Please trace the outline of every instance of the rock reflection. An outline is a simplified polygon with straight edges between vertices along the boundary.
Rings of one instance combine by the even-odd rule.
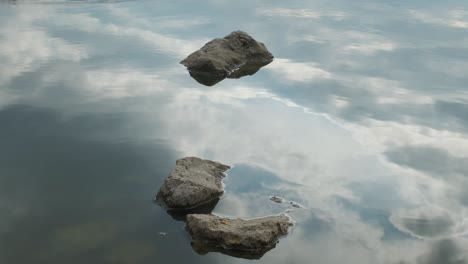
[[[218,244],[197,241],[190,244],[195,252],[201,255],[205,255],[211,252],[217,252],[226,255],[238,258],[248,259],[252,260],[261,258],[269,251],[275,247],[275,246],[267,248],[263,248],[256,250],[242,250],[230,249],[223,247]]]
[[[218,198],[206,203],[201,205],[197,207],[186,210],[177,210],[175,209],[167,210],[167,212],[174,220],[179,221],[185,221],[188,214],[210,214],[214,209],[218,203],[220,199]]]
[[[197,81],[197,82],[206,86],[212,86],[218,83],[227,78],[232,79],[237,79],[241,78],[245,76],[250,76],[255,74],[261,68],[269,64],[270,62],[266,63],[260,64],[246,64],[241,66],[240,68],[229,74],[221,74],[221,75],[210,73],[198,71],[189,71],[191,77]]]

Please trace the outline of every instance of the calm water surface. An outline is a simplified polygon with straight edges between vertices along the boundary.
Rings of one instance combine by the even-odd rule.
[[[101,263],[254,263],[289,264],[313,263],[400,264],[468,264],[468,6],[465,1],[373,1],[369,0],[307,1],[252,0],[162,1],[3,1],[0,9],[0,263],[10,264]],[[198,156],[234,165],[226,181],[226,192],[214,212],[226,216],[254,217],[285,212],[290,207],[269,201],[269,196],[277,195],[304,205],[304,209],[293,209],[289,214],[298,222],[291,234],[259,260],[252,261],[216,253],[198,255],[191,247],[182,222],[175,220],[151,200],[177,159],[186,156]],[[209,40],[241,29],[267,45],[276,60],[253,76],[225,80],[212,87],[202,86],[192,79],[179,61]]]

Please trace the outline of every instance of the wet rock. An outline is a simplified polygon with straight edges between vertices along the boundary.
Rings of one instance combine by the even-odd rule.
[[[278,196],[271,196],[269,199],[274,202],[277,203],[284,203],[287,201],[283,198]]]
[[[305,208],[301,205],[295,202],[291,201],[289,203],[292,207],[296,208],[300,208],[302,209]]]
[[[156,196],[155,201],[171,209],[182,210],[186,210],[203,205],[219,198],[224,193],[222,180],[225,176],[224,172],[231,167],[214,161],[206,160],[194,157],[187,157],[176,161],[176,165],[164,182]]]
[[[246,33],[241,31],[235,31],[221,39],[217,38],[207,43],[199,50],[191,54],[180,63],[187,67],[191,76],[200,83],[208,86],[212,86],[225,78],[238,78],[256,73],[262,67],[270,63],[274,58],[272,54],[268,51],[263,43],[258,42]]]
[[[232,256],[255,259],[260,257],[268,251],[275,247],[279,238],[287,234],[290,223],[290,219],[287,215],[271,216],[247,220],[239,219],[222,218],[211,214],[192,214],[187,216],[186,221],[186,229],[191,236],[193,241],[192,247],[201,254],[209,252],[221,252]]]
[[[296,202],[292,201],[289,201],[281,197],[277,196],[270,196],[269,199],[274,202],[277,203],[287,203],[291,206],[295,208],[299,208],[304,209],[305,207]]]

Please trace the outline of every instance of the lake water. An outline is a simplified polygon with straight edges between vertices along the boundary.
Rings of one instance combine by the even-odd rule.
[[[397,264],[468,264],[468,9],[467,1],[397,0],[280,1],[222,0],[192,1],[4,1],[0,5],[0,264],[108,263],[148,264],[159,263],[249,263],[288,264],[316,263]],[[234,165],[226,179],[226,192],[214,210],[217,215],[248,218],[287,212],[297,223],[290,234],[259,260],[249,260],[212,252],[201,256],[193,250],[183,222],[176,220],[151,201],[177,158],[196,156]],[[227,79],[211,87],[201,85],[191,78],[180,61],[211,39],[224,36],[235,30],[243,30],[265,44],[275,57],[274,61],[254,75],[238,79]],[[303,205],[302,209],[269,201],[274,194]]]

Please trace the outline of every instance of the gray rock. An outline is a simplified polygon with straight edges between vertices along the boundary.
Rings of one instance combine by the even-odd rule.
[[[274,202],[277,203],[283,203],[287,201],[283,198],[278,196],[271,196],[269,199]]]
[[[191,236],[193,241],[192,247],[199,253],[203,253],[215,251],[235,256],[254,259],[259,258],[268,251],[275,247],[279,238],[287,234],[290,223],[290,218],[285,215],[271,216],[247,220],[239,219],[222,218],[211,214],[189,214],[186,219],[186,229]],[[249,252],[245,255],[241,252]]]
[[[224,172],[231,167],[218,162],[192,157],[187,157],[176,161],[176,165],[164,182],[156,196],[155,200],[171,209],[190,209],[210,202],[218,198],[224,193],[222,180],[225,176]]]
[[[285,199],[281,197],[277,196],[271,196],[269,199],[274,202],[277,203],[287,203],[291,206],[295,208],[299,208],[304,209],[305,207],[296,202],[292,201],[288,201]]]
[[[270,63],[274,57],[267,49],[263,43],[258,42],[246,33],[241,31],[235,31],[221,39],[217,38],[207,43],[199,50],[191,54],[180,63],[188,68],[191,76],[200,83],[210,86],[215,84],[225,78],[239,78],[248,75],[252,75],[262,67]]]

